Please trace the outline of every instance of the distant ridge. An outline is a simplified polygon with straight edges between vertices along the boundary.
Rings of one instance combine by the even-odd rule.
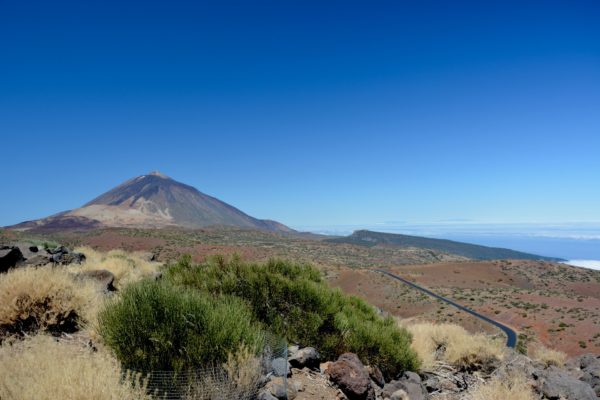
[[[296,232],[277,221],[257,219],[218,199],[203,193],[191,186],[179,182],[157,171],[130,179],[87,203],[80,208],[59,213],[49,217],[12,226],[10,228],[23,230],[92,229],[106,227],[158,228],[168,227],[201,228],[215,225],[230,226],[286,233]]]
[[[490,247],[460,242],[442,239],[437,239],[406,235],[370,231],[368,230],[357,230],[348,236],[330,239],[325,240],[332,243],[345,243],[370,247],[375,246],[411,247],[427,249],[449,253],[477,260],[516,259],[558,261],[564,261],[560,259],[548,257],[501,248]]]

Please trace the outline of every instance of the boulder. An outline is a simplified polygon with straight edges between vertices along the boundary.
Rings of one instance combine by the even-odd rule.
[[[288,358],[289,362],[292,367],[300,369],[306,367],[310,369],[318,369],[320,364],[320,355],[316,349],[312,347],[306,347],[296,351]]]
[[[588,353],[581,356],[577,359],[577,362],[582,370],[596,369],[600,369],[600,356]]]
[[[103,269],[99,270],[93,270],[80,272],[76,274],[76,277],[80,279],[89,279],[93,280],[97,282],[101,285],[103,291],[108,292],[115,291],[114,282],[115,277],[110,271]]]
[[[288,362],[285,358],[279,357],[280,358],[275,358],[271,363],[271,368],[273,375],[280,377],[283,376],[288,376],[291,370],[291,369]]]
[[[260,392],[257,397],[257,400],[278,400],[277,397],[273,396],[268,390],[264,390]]]
[[[43,266],[52,263],[52,259],[47,256],[49,255],[40,253],[31,257],[29,257],[24,261],[23,266],[27,266],[36,267]]]
[[[393,400],[405,398],[409,400],[425,400],[429,398],[427,391],[425,388],[419,375],[413,372],[406,372],[397,380],[391,381],[384,386],[382,394],[383,399],[388,399]]]
[[[46,249],[42,247],[25,243],[17,243],[16,245],[9,247],[11,248],[18,249],[21,253],[21,257],[17,264],[24,266],[31,266],[36,267],[48,264],[58,264],[65,265],[73,263],[81,264],[85,259],[85,254],[73,252],[63,246],[59,246],[53,249]]]
[[[51,256],[44,248],[35,245],[31,245],[30,243],[21,242],[16,244],[13,246],[19,248],[23,256],[23,259],[19,266],[32,266],[36,267],[45,265],[51,263]]]
[[[536,383],[537,390],[547,398],[552,399],[577,400],[599,400],[592,388],[588,383],[579,380],[570,375],[564,370],[551,365],[548,369],[534,371],[533,375],[537,382]]]
[[[372,381],[380,387],[383,388],[385,384],[385,380],[381,371],[377,366],[366,366],[366,369]]]
[[[0,273],[5,272],[14,267],[25,260],[21,251],[18,247],[12,246],[2,246],[0,249]]]
[[[279,400],[293,400],[297,396],[297,392],[293,386],[287,384],[286,380],[281,377],[275,377],[270,380],[266,385],[267,393]]]
[[[74,263],[80,264],[85,260],[85,256],[81,253],[77,253],[73,252],[65,246],[58,246],[53,249],[48,249],[47,252],[50,256],[51,261],[56,264],[60,264],[64,265]]]
[[[582,381],[590,385],[598,397],[600,397],[600,357],[592,354],[585,354],[578,358],[577,361],[579,367],[582,372],[581,381]]]
[[[49,254],[55,255],[56,254],[67,254],[69,253],[69,249],[64,246],[57,246],[56,248],[47,250]]]
[[[333,383],[339,387],[349,400],[375,400],[375,392],[368,374],[364,366],[356,354],[350,353],[345,353],[340,356],[337,361],[330,364],[326,370],[325,373]]]

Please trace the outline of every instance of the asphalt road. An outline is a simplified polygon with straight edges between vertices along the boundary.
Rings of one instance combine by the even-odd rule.
[[[401,277],[384,270],[376,269],[375,271],[383,274],[400,281],[424,293],[447,303],[478,318],[499,328],[507,335],[507,339],[506,346],[510,348],[515,348],[517,341],[517,335],[515,331],[509,327],[497,321],[491,319],[469,308],[463,306],[451,300],[436,294],[427,289],[416,284]]]

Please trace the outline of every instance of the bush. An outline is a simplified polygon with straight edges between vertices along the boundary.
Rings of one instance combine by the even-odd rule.
[[[414,370],[419,365],[416,355],[410,348],[411,336],[406,330],[398,327],[393,319],[379,317],[374,308],[358,298],[345,295],[337,289],[330,288],[323,280],[318,270],[311,266],[279,261],[271,261],[265,264],[250,264],[241,262],[236,256],[227,262],[223,257],[216,257],[203,264],[192,265],[189,257],[185,257],[178,263],[169,267],[165,276],[170,282],[216,296],[234,296],[245,300],[252,310],[255,317],[276,334],[284,336],[291,342],[316,347],[327,359],[333,359],[345,352],[355,352],[365,363],[378,365],[387,377],[393,377],[405,370]]]
[[[0,398],[4,400],[79,400],[83,399],[98,400],[112,399],[127,400],[150,399],[145,394],[144,384],[132,385],[132,376],[123,376],[118,361],[105,352],[92,350],[75,343],[60,343],[55,339],[41,334],[10,345],[7,341],[0,348],[0,364],[2,368],[0,375]]]
[[[259,327],[253,322],[251,312],[243,301],[229,297],[215,298],[205,293],[178,288],[164,282],[143,281],[126,287],[117,299],[108,303],[99,315],[99,332],[103,339],[114,351],[125,367],[142,371],[165,370],[178,371],[210,364],[224,363],[227,359],[228,354],[236,351],[242,346],[258,349],[262,339]]]
[[[496,377],[474,388],[466,398],[470,400],[504,400],[508,399],[513,400],[533,400],[537,398],[532,391],[531,385],[527,381],[525,377],[521,374],[512,373],[502,379]]]
[[[534,360],[539,361],[547,367],[552,366],[563,367],[567,359],[567,355],[563,352],[556,350],[550,349],[546,347],[541,344],[536,344],[533,348],[531,356]]]
[[[406,326],[408,330],[413,334],[414,338],[412,345],[422,361],[425,368],[432,368],[439,362],[446,362],[466,370],[487,369],[494,365],[495,361],[502,359],[504,354],[504,345],[482,334],[470,334],[462,326],[446,323],[442,324],[424,323],[417,323]]]
[[[94,284],[90,282],[76,281],[73,276],[63,267],[53,268],[49,267],[33,268],[15,268],[4,274],[0,275],[0,343],[4,337],[16,335],[20,336],[41,331],[57,334],[64,332],[74,332],[82,327],[86,322],[93,323],[96,313],[96,308],[101,296]]]
[[[86,254],[86,259],[84,263],[80,265],[73,264],[69,266],[69,270],[75,273],[86,271],[104,269],[110,271],[115,277],[114,286],[120,290],[128,284],[139,281],[145,278],[154,276],[159,273],[161,264],[156,262],[148,261],[144,255],[139,253],[130,253],[120,250],[112,250],[108,252],[100,252],[88,247],[81,247],[74,250]]]

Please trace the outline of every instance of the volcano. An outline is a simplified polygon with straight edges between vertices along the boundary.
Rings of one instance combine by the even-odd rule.
[[[43,219],[28,221],[9,227],[14,229],[29,230],[79,229],[109,227],[152,228],[181,227],[194,229],[218,225],[290,233],[295,231],[282,224],[271,220],[257,219],[218,199],[203,193],[193,187],[177,181],[155,170],[149,174],[130,179],[111,190],[97,197],[79,208],[59,213]]]

